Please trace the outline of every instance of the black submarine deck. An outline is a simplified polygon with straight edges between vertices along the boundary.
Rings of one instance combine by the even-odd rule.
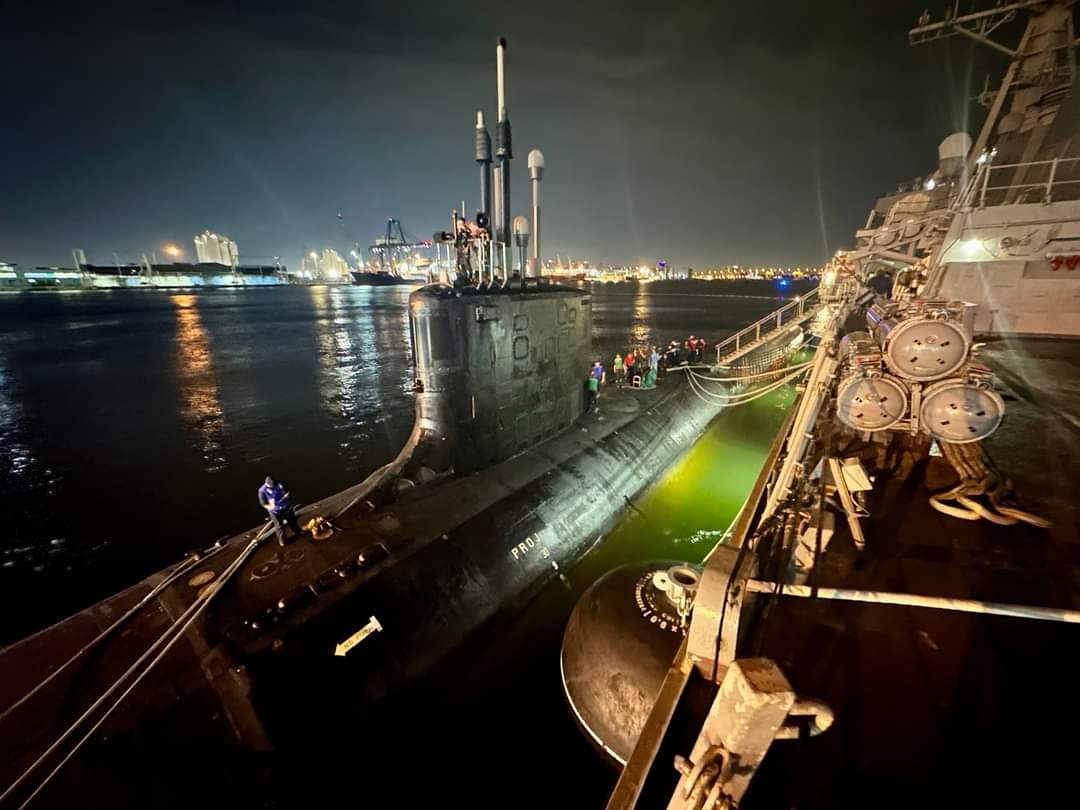
[[[755,638],[757,653],[777,660],[799,694],[823,699],[836,711],[832,729],[809,740],[774,744],[744,804],[753,808],[1076,806],[1078,800],[1074,774],[1080,711],[1075,699],[1080,627],[1054,622],[916,608],[798,598],[780,598]],[[989,342],[981,355],[994,369],[1007,403],[1005,423],[985,444],[989,455],[1010,478],[1025,508],[1054,521],[1051,529],[957,519],[932,510],[927,498],[955,484],[957,475],[943,458],[932,457],[905,480],[891,480],[877,487],[863,523],[868,548],[859,554],[842,520],[811,584],[1073,609],[1080,606],[1080,518],[1076,484],[1080,468],[1080,340],[1007,338]]]

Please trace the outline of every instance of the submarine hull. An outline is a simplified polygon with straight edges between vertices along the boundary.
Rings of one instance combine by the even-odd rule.
[[[418,514],[435,515],[468,502],[472,492],[498,488],[501,492],[488,506],[475,501],[476,512],[432,538],[424,547],[390,564],[384,573],[357,585],[314,619],[273,635],[247,662],[254,681],[256,710],[269,721],[273,738],[277,722],[290,729],[329,709],[318,706],[322,698],[336,706],[345,692],[358,709],[412,682],[488,621],[518,610],[553,578],[580,558],[617,523],[630,501],[685,452],[717,413],[717,408],[699,401],[681,377],[672,380],[670,388],[647,402],[636,402],[636,391],[601,397],[601,413],[612,412],[610,424],[595,422],[490,471],[491,481],[479,473],[465,490],[450,484],[412,502]],[[338,684],[283,706],[273,696],[298,678],[317,678],[321,684]],[[382,628],[343,657],[333,657],[333,649],[375,616]],[[513,489],[500,481],[531,468],[535,476],[527,485]],[[418,527],[415,522],[401,526],[405,532]]]

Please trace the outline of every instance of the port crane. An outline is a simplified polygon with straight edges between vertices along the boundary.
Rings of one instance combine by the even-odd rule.
[[[400,221],[391,217],[387,222],[385,236],[379,238],[367,249],[379,271],[398,272],[402,263],[414,266],[418,264],[411,255],[415,251],[422,249],[430,249],[433,244],[431,240],[417,240],[406,234]],[[429,264],[431,260],[427,260],[424,264]]]

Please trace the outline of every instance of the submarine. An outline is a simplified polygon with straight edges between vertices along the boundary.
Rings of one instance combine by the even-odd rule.
[[[496,46],[499,100],[494,156],[482,116],[478,116],[475,153],[481,176],[481,206],[473,224],[454,213],[454,231],[436,235],[457,253],[457,265],[441,268],[439,281],[413,291],[408,307],[416,374],[415,426],[399,456],[353,487],[297,509],[307,534],[279,548],[266,525],[194,551],[176,564],[0,652],[0,802],[67,806],[93,794],[114,807],[139,801],[139,771],[148,762],[197,741],[200,751],[267,752],[370,706],[412,683],[484,625],[518,610],[605,536],[639,493],[684,454],[724,407],[695,393],[687,375],[669,374],[657,388],[605,391],[598,412],[584,413],[584,381],[591,363],[592,299],[587,291],[545,283],[539,276],[541,154],[531,154],[533,257],[513,275],[504,249],[521,230],[510,231],[511,133],[504,92],[505,39]]]

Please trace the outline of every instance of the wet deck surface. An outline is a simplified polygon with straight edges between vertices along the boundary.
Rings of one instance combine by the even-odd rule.
[[[771,756],[757,797],[762,807],[934,807],[1076,805],[1073,736],[1080,712],[1073,694],[1080,648],[1080,626],[921,609],[788,598],[777,603],[762,636],[762,652],[779,661],[799,693],[825,699],[836,710],[837,722],[827,734],[809,741],[781,744]],[[1080,531],[1076,493],[1080,459],[1080,342],[1013,340],[989,344],[982,357],[999,372],[1007,402],[1006,422],[986,443],[989,454],[1012,480],[1024,506],[1055,521],[1051,530],[959,520],[931,509],[927,497],[957,480],[945,459],[935,458],[905,481],[889,481],[870,502],[872,517],[864,522],[869,548],[859,556],[846,531],[838,532],[817,575],[816,584],[1080,609]]]

